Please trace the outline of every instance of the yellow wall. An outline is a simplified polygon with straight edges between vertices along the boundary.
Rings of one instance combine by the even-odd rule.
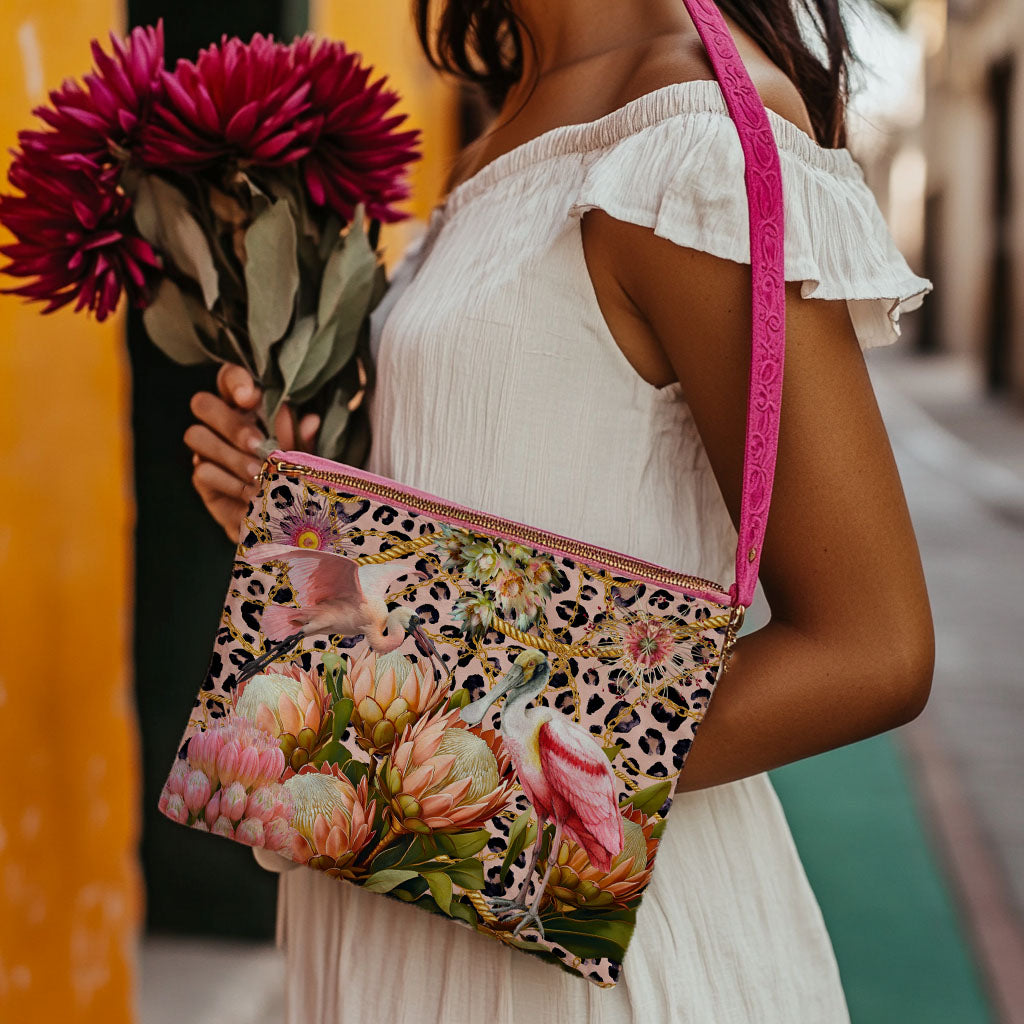
[[[131,543],[134,511],[130,461],[128,366],[120,317],[101,325],[68,311],[45,317],[13,296],[0,297],[0,790],[0,1021],[22,1024],[117,1023],[134,1019],[134,958],[142,895],[136,862],[138,766],[130,671]],[[4,58],[0,65],[0,172],[4,173],[17,128],[30,125],[29,110],[67,75],[81,75],[90,65],[88,40],[122,24],[121,7],[112,0],[3,0],[0,11]]]
[[[373,65],[376,71],[372,79],[387,75],[386,86],[399,92],[400,98],[390,113],[401,111],[410,115],[396,130],[420,128],[423,158],[412,165],[411,180],[413,195],[406,207],[416,218],[425,219],[441,194],[448,167],[457,149],[456,90],[436,72],[425,59],[413,25],[410,0],[376,0],[371,4],[351,0],[312,0],[310,7],[311,28],[318,33],[344,41],[349,49],[362,54],[363,63]],[[401,255],[403,246],[422,225],[406,222],[382,226],[381,238],[386,264],[390,269]]]

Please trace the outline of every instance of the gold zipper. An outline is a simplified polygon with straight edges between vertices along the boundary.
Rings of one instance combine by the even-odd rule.
[[[268,457],[267,464],[273,463],[280,472],[311,476],[347,486],[357,492],[365,492],[397,502],[423,512],[442,515],[501,533],[512,535],[515,539],[546,546],[581,559],[595,561],[615,569],[671,585],[715,592],[727,599],[729,595],[718,583],[658,566],[587,543],[563,538],[540,529],[522,525],[495,515],[462,509],[355,476]]]

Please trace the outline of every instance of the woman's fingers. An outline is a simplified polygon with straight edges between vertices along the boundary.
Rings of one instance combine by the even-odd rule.
[[[184,433],[184,441],[193,451],[193,463],[200,459],[216,464],[243,483],[249,482],[260,471],[261,461],[258,456],[241,450],[228,443],[218,434],[203,424],[191,424]]]
[[[236,364],[223,363],[218,371],[216,381],[218,392],[224,400],[232,402],[241,409],[253,409],[257,404],[260,397],[260,390],[249,371],[245,368]]]
[[[298,430],[299,434],[299,449],[306,451],[314,451],[316,435],[320,425],[321,417],[315,413],[310,413],[303,417],[299,424]]]
[[[202,493],[210,495],[223,495],[235,501],[248,501],[256,489],[256,483],[251,479],[239,478],[213,462],[202,459],[194,468],[192,478],[194,486]]]
[[[316,413],[305,414],[297,425],[294,408],[287,403],[282,403],[275,417],[275,433],[279,449],[313,451],[315,438],[322,418]]]
[[[287,450],[293,450],[297,449],[295,434],[295,422],[293,408],[287,403],[282,403],[275,414],[274,423],[274,432],[277,439],[279,448]]]
[[[200,391],[193,395],[190,401],[190,409],[200,421],[241,452],[258,453],[264,435],[251,412],[244,412],[234,408],[221,398],[210,392]]]
[[[249,502],[256,489],[254,484],[239,486],[236,481],[214,464],[200,460],[195,466],[192,477],[192,483],[208,511],[214,519],[225,531],[229,539],[237,541],[243,518],[248,508]]]

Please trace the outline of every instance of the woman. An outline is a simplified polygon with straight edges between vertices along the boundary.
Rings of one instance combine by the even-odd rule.
[[[497,126],[461,156],[445,203],[433,211],[427,231],[406,253],[372,325],[379,380],[370,408],[374,440],[366,468],[449,499],[729,584],[736,541],[750,334],[750,272],[742,152],[711,66],[682,0],[519,0],[446,5],[438,41],[427,38],[426,0],[419,0],[421,37],[436,61],[477,80],[500,111]],[[846,41],[836,0],[816,0],[831,65],[824,68],[801,41],[787,0],[728,0],[720,8],[765,107],[780,150],[786,205],[787,353],[776,485],[760,574],[772,621],[743,637],[688,758],[618,986],[603,990],[475,934],[308,870],[284,871],[280,881],[279,936],[287,956],[289,1021],[651,1022],[835,1024],[849,1019],[831,945],[766,770],[906,724],[926,705],[932,672],[933,632],[921,565],[897,472],[860,349],[896,339],[900,311],[917,307],[932,283],[909,272],[843,139]],[[197,393],[185,441],[195,452],[194,486],[233,541],[253,490],[256,393],[243,370],[222,367],[217,394]],[[275,427],[281,448],[308,447],[318,424],[283,413]],[[517,24],[533,45],[518,46],[497,41]],[[879,608],[885,609],[884,658],[878,659]],[[482,66],[464,57],[473,29]]]

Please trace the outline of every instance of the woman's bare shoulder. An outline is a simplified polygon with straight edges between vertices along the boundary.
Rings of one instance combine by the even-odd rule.
[[[632,71],[623,84],[617,107],[639,96],[669,85],[699,79],[713,79],[717,77],[703,44],[695,34],[684,38],[673,37],[654,41],[640,60],[635,61]],[[742,61],[765,106],[794,124],[813,138],[813,127],[806,105],[798,88],[785,72],[772,62],[756,43],[730,20],[726,18]]]

